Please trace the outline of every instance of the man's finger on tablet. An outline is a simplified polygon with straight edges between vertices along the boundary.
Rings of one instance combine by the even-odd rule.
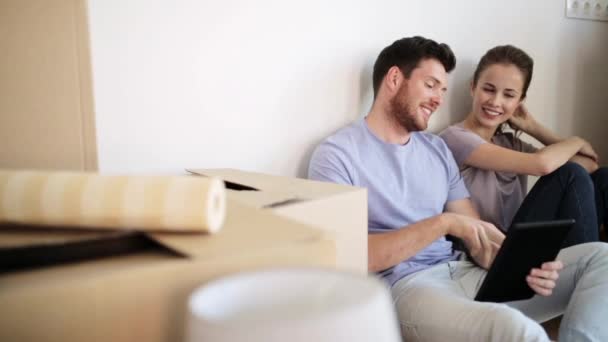
[[[531,270],[530,275],[533,276],[543,278],[545,279],[556,280],[560,277],[557,271],[551,270],[547,270],[535,268]]]
[[[530,287],[531,288],[535,291],[534,292],[542,296],[549,296],[552,294],[552,290],[550,289],[546,289],[538,286],[534,284],[528,283]]]
[[[561,261],[557,260],[554,261],[546,262],[542,264],[541,268],[544,270],[549,270],[558,271],[562,269],[563,269],[563,264]]]

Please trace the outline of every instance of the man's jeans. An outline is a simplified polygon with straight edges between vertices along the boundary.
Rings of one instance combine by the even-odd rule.
[[[473,300],[487,272],[468,261],[454,261],[438,265],[403,278],[393,285],[392,292],[400,323],[404,341],[549,341],[548,337],[539,323],[563,314],[559,335],[559,341],[608,341],[608,325],[605,320],[608,315],[608,244],[597,242],[573,246],[562,250],[556,259],[563,261],[564,266],[552,295],[548,297],[536,296],[528,300],[505,303],[495,303],[477,302]]]
[[[608,168],[599,169],[591,175],[578,164],[569,162],[553,172],[539,179],[524,200],[513,220],[514,223],[559,219],[575,219],[576,223],[562,246],[566,247],[587,242],[599,241],[599,223],[605,223],[608,199]]]

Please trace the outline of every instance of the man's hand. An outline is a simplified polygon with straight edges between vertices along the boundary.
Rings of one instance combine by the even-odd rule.
[[[494,260],[497,252],[504,240],[504,234],[498,230],[495,226],[487,222],[470,217],[453,213],[447,213],[443,214],[447,219],[448,234],[452,235],[461,239],[464,243],[468,250],[470,255],[478,265],[485,269],[489,269]]]
[[[526,279],[529,286],[538,294],[542,296],[550,296],[556,284],[556,280],[557,280],[559,276],[559,272],[563,267],[562,261],[553,261],[551,262],[542,263],[541,268],[533,268],[530,272]]]

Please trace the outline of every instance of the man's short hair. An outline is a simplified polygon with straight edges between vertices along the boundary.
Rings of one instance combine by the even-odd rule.
[[[410,77],[412,72],[418,65],[420,61],[428,59],[436,59],[442,64],[448,73],[452,71],[457,63],[453,52],[447,44],[440,44],[430,39],[418,36],[399,39],[383,49],[380,53],[374,65],[373,74],[373,81],[374,99],[376,97],[383,79],[391,67],[396,66],[399,68],[406,78]]]

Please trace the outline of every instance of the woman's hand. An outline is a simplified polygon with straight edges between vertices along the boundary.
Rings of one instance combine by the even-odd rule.
[[[590,158],[580,155],[575,155],[569,160],[576,163],[580,165],[587,170],[587,172],[591,174],[592,173],[596,171],[599,167],[599,166],[595,161]]]
[[[556,281],[559,276],[559,272],[563,267],[562,261],[553,261],[551,262],[542,263],[541,268],[533,268],[530,272],[526,279],[529,286],[538,294],[542,296],[550,296],[552,293],[556,285]]]
[[[523,103],[517,107],[514,113],[508,121],[509,124],[512,128],[517,129],[529,134],[535,128],[536,122],[532,115],[529,112]]]
[[[578,152],[581,155],[587,157],[591,159],[595,162],[597,163],[598,161],[598,156],[589,142],[585,141],[584,140],[584,144]]]

